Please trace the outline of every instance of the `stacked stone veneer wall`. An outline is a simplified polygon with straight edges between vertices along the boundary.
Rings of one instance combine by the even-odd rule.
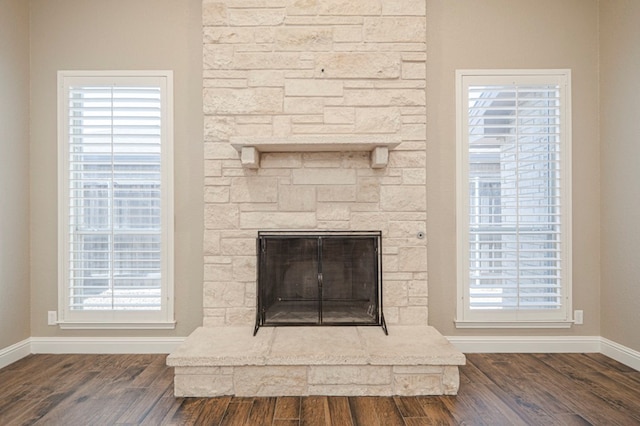
[[[388,324],[427,324],[426,240],[417,238],[417,233],[426,231],[426,104],[425,100],[426,24],[425,0],[203,0],[203,93],[205,124],[205,145],[204,326],[252,324],[255,320],[256,274],[255,237],[259,229],[383,230],[384,312]],[[349,136],[386,135],[402,138],[401,145],[390,151],[388,167],[372,170],[367,152],[303,152],[263,153],[259,169],[243,168],[238,153],[230,143],[232,137],[278,137],[286,144],[289,137],[307,136],[345,139]]]

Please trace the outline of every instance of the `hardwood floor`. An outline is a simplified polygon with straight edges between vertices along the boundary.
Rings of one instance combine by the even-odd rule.
[[[435,397],[327,397],[321,396],[265,398],[173,398],[173,371],[165,365],[165,355],[32,355],[0,370],[0,425],[249,425],[289,426],[294,425],[451,425],[640,425],[640,373],[600,354],[469,354],[467,365],[461,368],[461,383],[459,396]]]

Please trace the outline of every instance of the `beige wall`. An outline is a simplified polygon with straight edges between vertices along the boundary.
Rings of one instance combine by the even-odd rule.
[[[202,245],[203,223],[202,191],[203,167],[201,80],[202,65],[201,44],[201,0],[56,0],[32,0],[31,5],[31,77],[32,99],[31,122],[31,199],[32,225],[31,310],[31,336],[110,335],[185,336],[202,323]],[[47,326],[47,310],[57,310],[57,266],[56,71],[63,69],[169,69],[174,71],[175,212],[175,310],[177,329],[169,331],[136,331],[126,332],[106,331],[64,332],[53,326]]]
[[[21,0],[0,0],[0,193],[2,197],[0,211],[0,350],[28,338],[30,334],[29,301],[29,111],[29,28],[28,24],[29,14],[28,3]]]
[[[600,245],[598,106],[598,4],[596,0],[482,0],[427,0],[427,176],[428,212],[427,219],[429,287],[429,322],[445,335],[482,334],[494,335],[503,334],[512,335],[533,334],[600,335],[599,302],[599,249]],[[547,330],[459,330],[454,327],[456,304],[455,199],[455,103],[454,70],[466,68],[570,68],[572,72],[573,134],[573,308],[584,310],[585,324],[561,331]]]
[[[640,28],[640,2],[633,0],[608,0],[600,2],[600,23],[601,71],[600,102],[602,189],[601,222],[602,238],[602,287],[601,296],[602,318],[602,336],[640,352],[640,259],[638,245],[640,234],[640,109],[638,101],[640,90]]]

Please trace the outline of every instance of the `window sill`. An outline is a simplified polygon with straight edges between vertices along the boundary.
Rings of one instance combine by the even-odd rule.
[[[176,321],[158,322],[69,322],[57,322],[60,329],[175,329]]]
[[[465,329],[479,329],[483,328],[504,329],[509,329],[526,328],[531,329],[535,328],[544,329],[549,329],[553,328],[558,329],[562,329],[571,328],[573,324],[573,321],[459,321],[454,321],[456,328]]]

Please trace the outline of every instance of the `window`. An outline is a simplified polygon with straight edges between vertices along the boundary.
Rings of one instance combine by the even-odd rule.
[[[102,72],[60,71],[58,75],[59,165],[59,325],[64,328],[173,328],[173,248],[172,141],[172,75],[171,71],[155,72]]]
[[[526,70],[482,71],[459,70],[456,75],[457,93],[457,199],[458,305],[456,325],[462,327],[569,327],[571,307],[571,173],[570,70]]]

